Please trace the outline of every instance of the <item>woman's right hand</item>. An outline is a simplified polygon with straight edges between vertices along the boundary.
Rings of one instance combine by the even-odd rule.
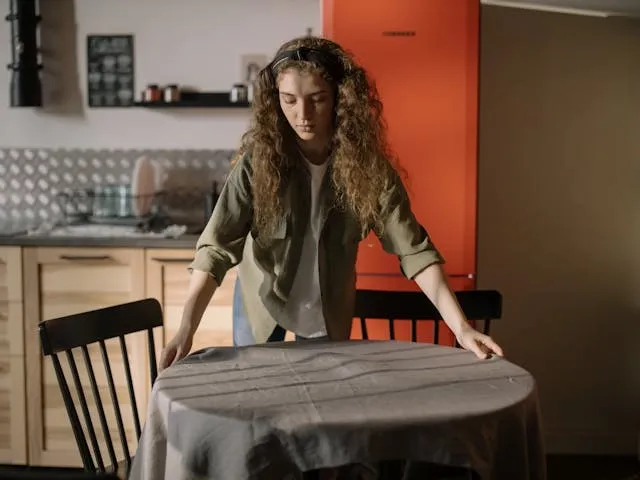
[[[161,354],[159,366],[159,371],[161,371],[174,364],[174,363],[188,355],[191,349],[193,340],[193,335],[190,331],[181,328],[173,338],[166,345]]]

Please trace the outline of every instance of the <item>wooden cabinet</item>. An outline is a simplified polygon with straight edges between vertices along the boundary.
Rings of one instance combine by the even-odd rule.
[[[22,464],[27,462],[25,375],[25,363],[23,325],[23,305],[21,249],[17,247],[0,247],[0,463],[15,463]]]
[[[0,464],[26,464],[40,466],[81,466],[81,461],[51,361],[42,356],[37,324],[44,320],[150,297],[158,299],[162,306],[165,327],[156,331],[156,352],[158,359],[164,346],[175,334],[179,327],[188,289],[189,275],[187,268],[193,257],[193,249],[96,248],[68,247],[0,247]],[[232,308],[236,269],[231,269],[216,292],[204,315],[194,340],[193,351],[206,347],[232,345]],[[150,383],[146,337],[144,333],[128,338],[128,351],[136,392],[136,402],[143,422],[151,388]],[[106,344],[130,444],[135,448],[135,433],[119,344],[115,340]],[[121,449],[105,373],[99,350],[90,348],[91,357],[95,357],[96,375],[118,457]],[[102,439],[98,416],[81,355],[76,355],[76,359],[98,438]],[[70,375],[66,358],[62,355],[61,362]],[[72,394],[76,396],[75,387],[72,383]],[[108,459],[105,447],[102,455]]]
[[[180,325],[182,313],[187,294],[190,274],[187,268],[193,258],[193,251],[187,250],[150,249],[146,251],[146,274],[147,296],[158,299],[162,305],[164,317],[164,335],[157,338],[158,351],[175,335]],[[228,272],[222,284],[216,291],[209,305],[204,314],[194,339],[192,351],[211,346],[225,346],[232,345],[232,310],[234,286],[236,278],[236,268]]]
[[[50,359],[42,357],[37,329],[38,323],[44,320],[130,301],[145,297],[145,276],[144,253],[143,249],[51,248],[23,248],[24,333],[25,337],[28,441],[28,463],[32,465],[61,466],[81,466],[80,458]],[[149,391],[144,333],[129,339],[129,353],[138,406],[144,413]],[[123,411],[127,436],[133,441],[135,434],[124,372],[117,340],[112,343],[106,342],[116,385],[116,389]],[[99,350],[89,350],[96,359],[96,374],[102,399],[107,405],[111,405],[103,364]],[[99,426],[97,413],[88,381],[81,373],[85,392],[94,420],[94,425]],[[113,410],[106,408],[107,419],[114,429],[111,433],[115,445],[120,446]],[[76,362],[84,365],[79,355]]]

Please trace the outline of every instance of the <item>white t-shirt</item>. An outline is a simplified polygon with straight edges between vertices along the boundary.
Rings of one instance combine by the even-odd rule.
[[[327,335],[321,300],[318,266],[318,245],[321,227],[321,219],[319,213],[319,193],[328,165],[328,160],[321,165],[315,165],[306,160],[311,176],[311,186],[310,190],[311,200],[310,218],[308,224],[303,243],[300,262],[286,306],[290,317],[294,321],[295,327],[294,332],[298,335],[308,338],[313,338]]]

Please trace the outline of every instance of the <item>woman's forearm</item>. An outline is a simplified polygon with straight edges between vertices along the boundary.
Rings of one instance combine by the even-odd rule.
[[[447,325],[457,338],[465,329],[472,329],[472,327],[468,322],[457,300],[449,285],[444,272],[440,264],[433,264],[422,270],[413,278],[420,288],[436,307]]]
[[[204,271],[193,270],[190,279],[188,288],[187,299],[184,306],[180,328],[188,333],[193,337],[199,325],[203,315],[217,287],[217,283],[213,277]]]

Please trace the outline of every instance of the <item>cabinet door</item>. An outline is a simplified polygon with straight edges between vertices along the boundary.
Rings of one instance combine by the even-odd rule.
[[[401,0],[394,2],[386,0],[323,0],[323,33],[352,52],[376,82],[384,107],[390,142],[409,178],[408,189],[415,215],[427,229],[447,261],[446,270],[455,276],[475,273],[477,145],[477,119],[479,2],[472,0]],[[400,274],[397,258],[384,252],[373,234],[361,244],[357,265],[358,273],[379,273]]]
[[[163,308],[164,316],[164,331],[162,337],[158,337],[157,345],[161,349],[176,333],[180,325],[183,309],[186,301],[190,275],[187,267],[193,259],[193,250],[176,250],[155,249],[146,251],[147,281],[147,296],[158,299]],[[213,346],[232,346],[232,308],[234,287],[236,276],[236,268],[232,268],[227,274],[221,286],[217,288],[209,305],[204,314],[194,339],[192,351]]]
[[[24,283],[24,296],[31,300],[25,304],[25,339],[27,374],[29,452],[30,464],[53,466],[81,466],[81,461],[61,395],[51,360],[42,356],[37,329],[38,323],[45,320],[140,299],[144,297],[144,251],[139,249],[49,248],[24,248],[23,253]],[[128,349],[138,408],[144,414],[149,390],[144,333],[128,336]],[[135,433],[125,375],[118,340],[114,339],[106,343],[127,436],[135,449]],[[123,457],[104,368],[98,348],[90,348],[100,393],[105,409],[118,457]],[[98,436],[102,442],[102,434],[93,398],[81,355],[76,355],[76,361],[81,367],[81,378]],[[107,449],[103,448],[103,456],[108,462]],[[71,371],[67,367],[68,379]],[[62,362],[66,367],[66,358]]]
[[[22,278],[22,266],[21,251],[19,247],[0,247],[0,463],[26,464],[27,460],[26,433],[25,361],[24,352]]]

